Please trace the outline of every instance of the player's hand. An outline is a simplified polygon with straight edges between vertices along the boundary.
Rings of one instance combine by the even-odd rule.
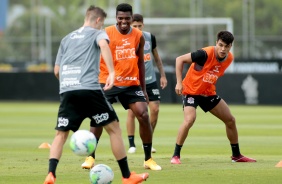
[[[166,77],[161,77],[160,80],[160,85],[161,89],[164,89],[167,85],[167,81]]]
[[[104,91],[109,90],[113,87],[115,78],[114,79],[115,75],[114,73],[110,73],[108,77],[107,78],[105,85],[103,88]]]
[[[176,94],[178,95],[182,95],[182,93],[183,87],[181,83],[177,83],[175,89]]]
[[[149,104],[149,99],[148,95],[146,91],[143,91],[147,104]]]

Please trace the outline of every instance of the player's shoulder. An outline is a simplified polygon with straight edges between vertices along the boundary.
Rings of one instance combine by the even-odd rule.
[[[61,43],[64,43],[68,40],[72,38],[70,37],[73,37],[77,31],[78,30],[75,30],[70,32],[61,39]]]
[[[107,29],[111,29],[117,26],[115,25],[110,25],[104,28]]]
[[[104,31],[105,29],[105,32],[109,33],[107,32],[111,32],[115,30],[116,30],[116,26],[114,25],[109,26],[105,27]]]
[[[234,60],[234,56],[232,52],[229,51],[228,56],[231,60]]]
[[[214,50],[215,48],[215,46],[206,46],[208,47],[203,47],[202,50]]]
[[[207,55],[212,54],[214,53],[215,47],[216,46],[209,46],[205,47],[201,48],[203,49],[198,49],[201,50],[205,51]]]

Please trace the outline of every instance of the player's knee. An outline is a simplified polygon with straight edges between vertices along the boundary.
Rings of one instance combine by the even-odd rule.
[[[150,110],[152,114],[156,114],[156,116],[159,112],[159,108],[158,107],[154,108],[150,109]]]
[[[117,121],[113,121],[115,122],[110,123],[105,126],[104,127],[108,134],[114,133],[117,134],[121,133],[121,130],[119,124],[118,125]]]
[[[228,122],[232,123],[230,124],[235,124],[235,117],[231,115],[232,116],[228,117]]]
[[[229,126],[235,126],[236,120],[234,116],[232,116],[228,117],[229,118],[225,121],[225,125],[226,124]]]
[[[144,111],[136,115],[137,119],[138,119],[139,123],[148,122],[149,122],[149,116],[147,111]]]
[[[56,131],[56,137],[58,137],[65,142],[67,140],[69,133],[69,131]]]
[[[236,120],[234,116],[232,116],[231,119],[231,120],[235,125]]]
[[[194,121],[195,123],[196,117],[195,115],[188,115],[186,116],[185,117],[184,122],[187,124],[192,124],[193,126]]]
[[[187,118],[183,121],[185,122],[183,123],[185,127],[185,129],[190,129],[193,125],[195,121],[195,118],[190,119],[192,118]]]

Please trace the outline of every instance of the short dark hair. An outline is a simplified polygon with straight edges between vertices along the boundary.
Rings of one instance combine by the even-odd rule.
[[[85,17],[92,21],[96,20],[98,17],[105,18],[107,17],[107,13],[102,9],[93,5],[90,5],[86,12],[86,13]]]
[[[143,16],[140,14],[134,14],[133,16],[133,20],[131,21],[142,22],[143,24]]]
[[[234,39],[234,38],[233,34],[228,31],[220,31],[219,33],[218,31],[217,37],[217,41],[220,40],[221,40],[228,45],[233,43]]]
[[[126,3],[123,3],[119,4],[116,8],[116,16],[118,11],[126,12],[130,12],[132,16],[132,6],[130,4]]]

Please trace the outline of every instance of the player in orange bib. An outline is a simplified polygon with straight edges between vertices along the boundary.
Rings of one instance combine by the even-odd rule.
[[[140,137],[142,139],[145,157],[144,162],[144,168],[154,170],[161,170],[161,167],[151,158],[152,138],[152,128],[149,120],[148,109],[148,97],[146,92],[145,75],[145,68],[143,54],[144,56],[144,47],[145,41],[141,31],[131,27],[132,19],[132,6],[126,3],[122,3],[117,6],[116,11],[116,24],[105,28],[105,30],[108,35],[110,40],[109,45],[112,53],[115,73],[115,79],[113,89],[104,92],[109,102],[113,103],[119,101],[126,110],[131,109],[139,122]],[[109,74],[108,70],[103,58],[101,58],[99,81],[103,87],[106,83],[106,81]],[[95,122],[91,121],[91,126],[90,131],[94,133],[98,141],[103,129],[96,127],[97,121],[107,117],[101,115]],[[82,168],[90,168],[94,165],[95,153],[86,158],[85,162],[82,164]]]
[[[238,134],[235,119],[231,113],[229,108],[225,101],[216,94],[216,89],[215,85],[219,77],[223,76],[224,72],[234,59],[232,54],[230,51],[234,38],[234,36],[229,31],[220,31],[217,35],[216,45],[203,48],[199,50],[180,56],[176,58],[176,75],[177,83],[175,89],[176,95],[183,95],[183,102],[184,120],[179,129],[175,146],[174,153],[171,159],[171,164],[180,164],[180,152],[186,138],[190,129],[193,125],[196,119],[196,110],[197,106],[201,107],[203,111],[208,112],[208,111],[219,119],[224,122],[226,129],[226,133],[231,145],[232,153],[231,158],[232,162],[255,162],[257,160],[243,156],[240,152],[238,141]],[[183,81],[182,80],[182,72],[184,63],[191,64]]]

